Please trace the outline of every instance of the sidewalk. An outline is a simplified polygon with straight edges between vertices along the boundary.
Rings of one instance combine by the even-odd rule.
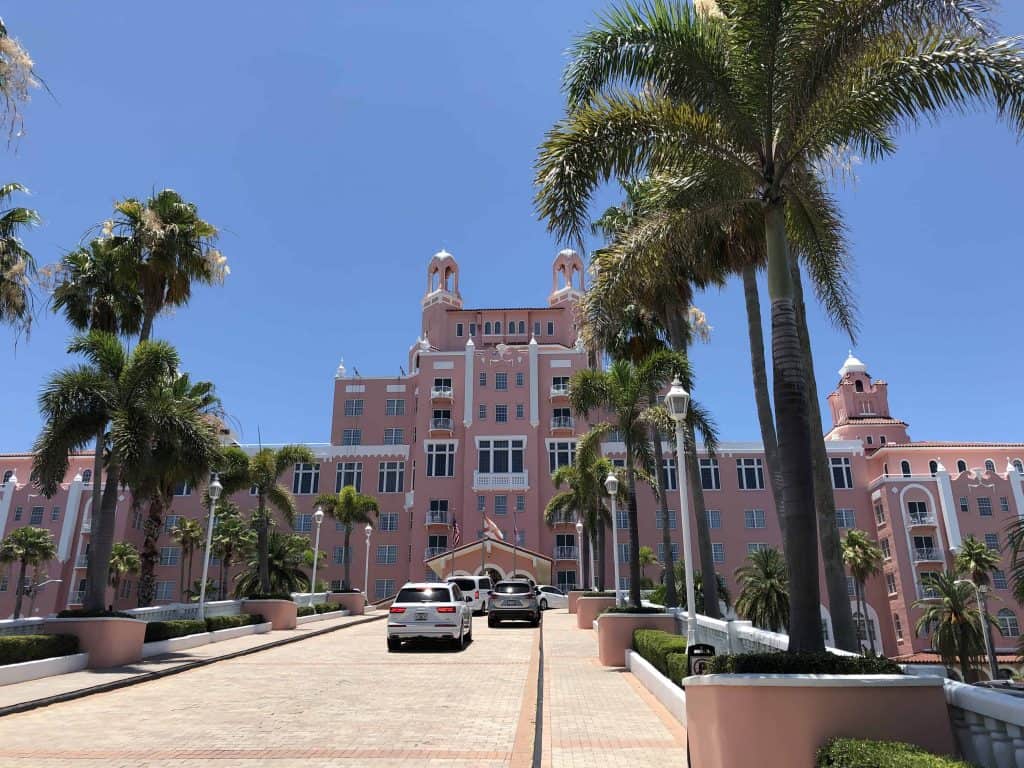
[[[624,669],[602,667],[597,658],[596,634],[592,631],[576,629],[575,616],[562,611],[549,611],[544,618],[544,637],[543,766],[555,768],[582,768],[586,766],[618,766],[663,768],[667,765],[686,765],[685,731],[666,709]]]
[[[0,687],[0,715],[7,714],[7,708],[57,696],[71,695],[93,687],[124,683],[134,678],[142,678],[158,673],[166,673],[190,667],[197,662],[207,662],[250,650],[272,645],[283,640],[306,638],[327,630],[338,628],[368,620],[385,618],[388,614],[382,610],[361,616],[345,616],[306,623],[294,629],[245,636],[172,653],[147,658],[129,666],[104,669],[89,669],[78,672],[48,677]]]

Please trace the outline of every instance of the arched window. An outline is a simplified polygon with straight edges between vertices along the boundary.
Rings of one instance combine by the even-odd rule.
[[[519,321],[518,326],[518,335],[526,335],[526,326],[525,321]]]
[[[85,469],[82,473],[82,479],[83,483],[90,483],[92,476],[92,469]]]
[[[984,465],[986,472],[994,473],[996,470],[994,460],[989,459],[984,462]]]
[[[1024,474],[1024,462],[1019,459],[1015,459],[1012,463],[1018,473]]]
[[[500,335],[501,333],[502,324],[499,320],[494,323],[494,331],[495,335]]]
[[[929,462],[929,469],[931,476],[936,477],[938,469],[938,464],[934,459]]]
[[[492,335],[492,325],[490,321],[486,321],[484,325],[484,335]]]
[[[885,435],[881,435],[880,438],[880,443],[881,445],[885,445],[886,443],[886,437]]]
[[[855,383],[855,391],[858,392],[863,392],[864,390],[864,386],[862,381],[858,379]]]
[[[908,460],[904,460],[900,463],[902,476],[906,478],[911,477],[911,466]]]
[[[14,474],[13,470],[8,470],[4,472],[3,479],[2,483],[7,483],[13,475]]]
[[[870,643],[870,640],[876,638],[875,622],[868,617],[866,631],[865,633],[865,623],[864,616],[859,612],[854,612],[853,617],[855,622],[858,640],[864,643]]]
[[[998,679],[1003,680],[1012,680],[1014,676],[1014,671],[1010,669],[1002,668],[998,670]]]
[[[1019,637],[1020,631],[1018,620],[1015,614],[1011,610],[1003,608],[998,612],[997,619],[999,624],[1000,630],[1004,637]]]
[[[868,445],[872,445],[873,443],[873,439],[870,435],[866,437],[866,444]]]

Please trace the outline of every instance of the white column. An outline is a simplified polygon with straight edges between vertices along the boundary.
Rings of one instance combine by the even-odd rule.
[[[949,474],[941,462],[937,465],[936,477],[940,503],[949,550],[953,552],[960,550],[962,539],[958,518],[958,507],[954,501]]]
[[[2,495],[0,495],[0,539],[6,534],[6,527],[15,491],[17,487],[17,479],[16,475],[12,475],[6,483],[0,484],[0,490],[2,490]]]
[[[465,353],[464,400],[464,426],[467,427],[471,426],[473,419],[474,362],[475,345],[471,337],[466,342]]]
[[[529,344],[529,355],[530,377],[529,389],[530,403],[530,423],[535,429],[539,424],[539,389],[538,378],[539,374],[538,365],[538,356],[539,346],[535,337],[531,336]]]
[[[57,560],[62,563],[67,561],[71,554],[71,547],[76,529],[84,484],[82,480],[82,475],[78,472],[70,486],[57,551]]]
[[[1006,469],[1007,478],[1011,487],[1018,516],[1024,518],[1024,486],[1024,477],[1018,472],[1012,463],[1008,461]]]

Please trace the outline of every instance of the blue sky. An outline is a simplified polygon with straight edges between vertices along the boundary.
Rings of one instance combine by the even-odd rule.
[[[190,306],[157,321],[156,335],[175,342],[193,376],[213,380],[246,440],[284,441],[328,439],[333,373],[340,357],[366,375],[396,375],[417,333],[426,262],[442,245],[457,256],[466,306],[542,305],[550,287],[550,263],[558,247],[532,212],[532,161],[544,131],[561,115],[560,77],[569,41],[589,25],[603,3],[305,2],[300,4],[180,2],[156,3],[42,1],[9,5],[4,20],[33,56],[54,95],[38,92],[26,110],[26,134],[3,155],[3,178],[27,184],[45,223],[27,239],[40,264],[54,262],[110,211],[113,200],[171,186],[199,205],[202,216],[221,227],[232,273],[225,287],[198,289]],[[857,182],[839,191],[853,240],[862,330],[856,350],[874,376],[889,381],[893,414],[910,422],[913,439],[1024,440],[1019,393],[1023,368],[1019,223],[1024,151],[990,113],[952,117],[903,137],[900,154],[883,165],[859,167]],[[757,439],[740,287],[732,285],[699,298],[715,329],[712,343],[694,352],[699,399],[712,409],[724,440]],[[0,332],[0,369],[5,417],[0,424],[0,451],[26,450],[39,430],[36,396],[47,375],[67,362],[68,326],[57,316],[44,313],[27,341]],[[850,343],[817,315],[812,328],[819,388],[829,392]],[[1024,7],[1006,2],[999,21],[1007,33],[1024,32]]]

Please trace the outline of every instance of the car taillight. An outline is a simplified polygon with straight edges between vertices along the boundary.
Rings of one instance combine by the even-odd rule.
[[[455,613],[455,608],[451,606],[442,606],[437,608],[437,613]]]
[[[390,607],[390,613],[395,614],[402,614],[407,610],[403,607]]]
[[[478,589],[474,594],[474,599],[480,599],[480,593]]]

